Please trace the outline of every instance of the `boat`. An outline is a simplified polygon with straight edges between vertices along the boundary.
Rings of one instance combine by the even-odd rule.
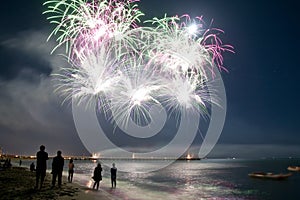
[[[291,173],[282,173],[276,174],[272,173],[258,172],[254,172],[247,175],[250,177],[255,178],[270,179],[277,180],[282,180],[287,178],[291,176],[293,174]]]
[[[295,171],[293,172],[299,171],[300,173],[300,167],[298,166],[289,166],[287,169],[290,171]]]

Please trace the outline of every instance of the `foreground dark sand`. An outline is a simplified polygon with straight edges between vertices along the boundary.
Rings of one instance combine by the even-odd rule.
[[[81,186],[73,183],[68,183],[64,180],[61,188],[56,187],[51,190],[51,178],[50,174],[47,174],[46,179],[44,183],[44,187],[40,190],[34,190],[35,182],[35,173],[29,171],[26,168],[14,167],[13,168],[2,170],[0,172],[0,199],[10,200],[16,200],[20,199],[25,200],[45,200],[43,199],[52,200],[75,200],[79,199],[90,200],[96,199],[101,200],[111,200],[115,198],[110,195],[106,192],[102,190],[97,191],[87,188]]]

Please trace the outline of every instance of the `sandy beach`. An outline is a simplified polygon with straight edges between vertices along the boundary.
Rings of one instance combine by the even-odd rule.
[[[16,200],[20,199],[25,200],[29,199],[32,200],[43,200],[47,199],[62,200],[75,200],[80,199],[91,200],[95,199],[104,200],[112,200],[116,198],[104,191],[100,189],[98,191],[85,187],[79,185],[75,183],[67,183],[66,178],[67,177],[63,177],[63,184],[61,188],[56,187],[51,190],[51,175],[47,174],[44,184],[43,188],[39,190],[34,190],[35,182],[35,172],[30,172],[27,168],[21,167],[14,167],[7,169],[0,171],[0,199],[10,200]]]

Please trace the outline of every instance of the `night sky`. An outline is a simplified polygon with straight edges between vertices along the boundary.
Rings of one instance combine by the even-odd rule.
[[[212,26],[220,28],[226,32],[221,37],[224,42],[233,45],[235,49],[235,54],[225,53],[225,65],[229,72],[222,73],[227,95],[228,104],[226,122],[221,136],[217,145],[209,156],[214,157],[263,157],[300,156],[300,103],[299,64],[300,47],[299,7],[294,0],[268,1],[211,0],[207,1],[197,0],[142,0],[138,5],[149,19],[155,16],[162,17],[166,12],[169,16],[187,14],[193,17],[200,16],[209,24],[213,19]],[[43,1],[29,1],[17,0],[1,2],[0,23],[1,23],[0,42],[0,145],[5,153],[27,155],[35,153],[41,144],[45,144],[47,152],[54,155],[57,149],[61,149],[65,155],[88,155],[87,151],[81,142],[75,129],[71,111],[71,106],[67,104],[61,105],[63,99],[54,92],[54,82],[50,75],[61,67],[69,65],[56,52],[52,56],[50,53],[55,44],[53,41],[45,42],[52,29],[42,12],[46,9],[42,5]]]

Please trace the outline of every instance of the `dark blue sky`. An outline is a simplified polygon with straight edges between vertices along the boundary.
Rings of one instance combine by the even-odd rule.
[[[154,16],[188,14],[193,17],[202,15],[208,24],[213,20],[213,26],[223,29],[226,33],[221,37],[227,43],[233,44],[236,54],[225,54],[225,65],[229,71],[222,74],[227,94],[228,107],[225,125],[219,141],[220,147],[226,146],[228,151],[224,151],[229,156],[239,156],[239,151],[231,147],[241,145],[251,148],[252,155],[256,155],[260,150],[265,148],[267,156],[282,155],[282,150],[287,155],[300,156],[300,121],[299,114],[300,90],[299,77],[300,73],[298,57],[300,53],[299,48],[300,44],[299,11],[296,1],[291,0],[281,1],[266,1],[212,0],[208,1],[196,0],[141,0],[140,9],[150,18]],[[45,39],[50,32],[51,28],[42,13],[44,9],[41,5],[43,1],[26,1],[18,0],[13,2],[5,1],[1,3],[0,62],[0,144],[6,152],[22,154],[35,152],[41,143],[46,144],[50,152],[55,152],[59,147],[69,154],[85,154],[86,152],[75,131],[70,110],[67,105],[61,106],[61,99],[52,94],[53,88],[49,76],[58,65],[63,65],[61,58],[49,55],[52,43],[45,43]],[[244,148],[240,156],[248,155],[246,151],[243,155]],[[215,154],[221,156],[216,147]]]

